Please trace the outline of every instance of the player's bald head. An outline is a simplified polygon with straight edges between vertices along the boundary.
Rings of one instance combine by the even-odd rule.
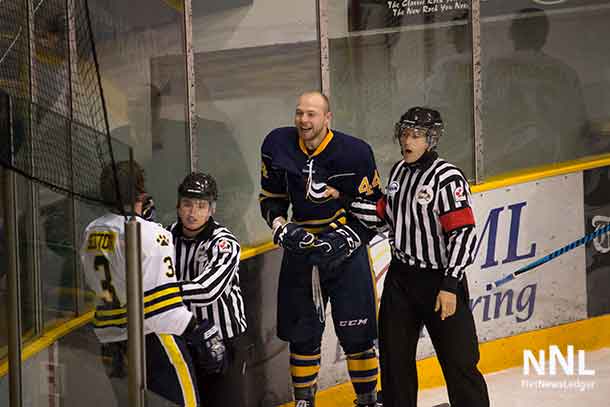
[[[308,104],[313,104],[318,106],[324,113],[328,113],[330,110],[330,105],[329,100],[327,96],[318,91],[308,91],[300,95],[297,102],[297,105],[301,105],[305,103]]]

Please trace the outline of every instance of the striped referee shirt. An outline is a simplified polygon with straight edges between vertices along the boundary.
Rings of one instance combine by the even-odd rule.
[[[222,338],[232,338],[244,332],[247,328],[243,299],[240,286],[238,273],[241,249],[236,237],[227,229],[210,218],[206,227],[195,238],[187,238],[182,233],[182,225],[179,221],[170,227],[172,234],[176,252],[176,275],[181,284],[183,300],[199,320],[208,319],[220,328]]]
[[[385,196],[381,201],[374,203],[359,200],[352,203],[351,210],[358,219],[367,226],[380,230],[389,228],[389,239],[393,257],[402,262],[420,268],[438,270],[445,275],[441,288],[455,293],[458,283],[463,277],[465,268],[472,263],[476,242],[475,222],[471,206],[471,197],[468,183],[460,169],[442,159],[434,152],[428,152],[415,163],[409,164],[402,160],[396,163],[391,169]]]

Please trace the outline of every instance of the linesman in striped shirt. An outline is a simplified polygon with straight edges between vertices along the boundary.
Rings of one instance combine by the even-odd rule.
[[[235,393],[236,384],[245,366],[244,347],[238,344],[244,339],[239,337],[245,332],[247,327],[243,299],[238,275],[241,249],[237,239],[230,230],[218,223],[213,218],[218,197],[217,183],[213,177],[205,173],[194,172],[185,177],[178,189],[178,200],[177,205],[178,221],[170,227],[176,252],[176,271],[184,301],[198,320],[209,320],[218,327],[226,349],[225,365],[217,371],[211,371],[203,366],[195,365],[202,404],[207,407],[226,406],[228,401],[241,396]]]
[[[416,407],[418,386],[416,366],[416,349],[422,326],[426,325],[443,371],[452,407],[488,407],[489,401],[485,380],[477,367],[479,359],[478,342],[473,318],[469,305],[469,296],[465,274],[465,268],[472,263],[476,241],[475,225],[468,182],[460,169],[439,157],[435,150],[443,131],[443,123],[439,112],[428,108],[415,107],[408,110],[395,125],[395,136],[400,144],[403,159],[396,163],[391,169],[385,196],[376,202],[368,201],[359,198],[350,203],[351,212],[366,225],[379,230],[388,229],[392,258],[382,296],[379,320],[382,385],[385,407]]]

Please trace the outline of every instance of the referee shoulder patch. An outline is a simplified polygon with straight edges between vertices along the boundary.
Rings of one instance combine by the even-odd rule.
[[[222,238],[217,242],[216,247],[217,247],[219,252],[222,253],[231,253],[233,249],[231,241],[227,239]]]

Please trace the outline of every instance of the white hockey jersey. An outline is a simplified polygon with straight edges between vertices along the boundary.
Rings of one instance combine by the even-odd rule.
[[[124,225],[124,216],[110,213],[95,220],[87,226],[81,251],[81,259],[87,284],[97,293],[97,305],[93,323],[95,332],[101,342],[113,342],[127,339],[126,280]],[[156,223],[137,218],[141,228],[142,270],[144,297],[144,333],[182,334],[192,317],[192,313],[185,307],[175,273],[174,249],[171,234]]]

